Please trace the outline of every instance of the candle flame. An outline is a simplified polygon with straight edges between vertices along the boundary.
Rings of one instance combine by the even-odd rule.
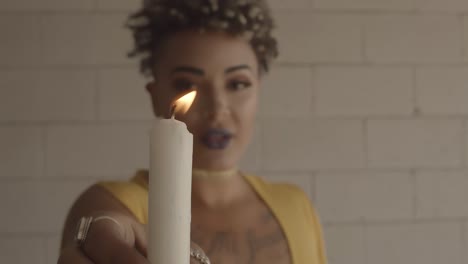
[[[178,113],[185,114],[190,108],[196,96],[196,91],[192,91],[184,95],[175,101],[173,105],[174,109],[174,113]]]

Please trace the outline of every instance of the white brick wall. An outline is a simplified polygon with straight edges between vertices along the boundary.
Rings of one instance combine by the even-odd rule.
[[[31,64],[38,65],[42,62],[43,58],[41,38],[41,29],[40,25],[41,19],[39,15],[21,14],[14,14],[7,13],[0,16],[0,34],[2,37],[2,41],[0,41],[0,66],[11,66]]]
[[[2,126],[0,129],[0,179],[28,179],[42,177],[44,170],[45,153],[44,150],[44,132],[42,128],[34,126]]]
[[[264,162],[264,167],[270,170],[281,170],[304,171],[318,169],[341,168],[360,168],[364,167],[364,144],[363,140],[364,136],[363,126],[361,122],[348,120],[342,121],[329,120],[316,122],[308,119],[275,119],[265,121],[263,128],[263,150],[262,155]]]
[[[0,85],[2,88],[0,91],[0,120],[5,121],[67,121],[90,120],[95,119],[96,106],[95,99],[95,73],[88,70],[12,70],[8,71],[0,71]]]
[[[95,4],[95,0],[82,0],[78,1],[70,0],[3,0],[0,6],[0,10],[5,11],[54,11],[77,10],[83,10],[90,11],[94,8]]]
[[[104,64],[124,64],[129,62],[125,53],[131,49],[131,36],[123,27],[126,16],[126,14],[115,13],[117,14],[55,14],[42,17],[44,60],[45,64],[66,65],[79,65],[83,64],[87,65]]]
[[[242,161],[242,167],[274,181],[284,181],[298,184],[314,202],[322,217],[331,264],[416,264],[467,263],[468,257],[467,156],[468,148],[468,0],[270,0],[277,18],[281,57],[264,83],[257,127],[253,142]],[[0,9],[0,207],[4,213],[0,218],[0,263],[53,263],[57,260],[60,229],[68,207],[82,190],[98,179],[126,179],[135,170],[147,165],[147,128],[152,116],[149,100],[144,89],[145,79],[138,74],[137,63],[125,57],[131,46],[131,35],[122,27],[127,14],[138,7],[141,0],[1,0]]]
[[[463,259],[463,231],[461,223],[454,222],[452,223],[429,223],[407,224],[381,225],[371,226],[367,228],[365,237],[367,248],[367,263],[373,263],[389,264],[398,263],[406,264],[419,263],[435,264],[446,263],[466,263],[462,261]]]
[[[278,30],[277,34],[280,38],[289,40],[282,42],[280,49],[280,61],[284,62],[305,63],[342,63],[359,62],[363,60],[363,49],[362,28],[359,17],[350,16],[313,14],[302,11],[279,12],[277,16]]]
[[[468,99],[468,88],[467,84],[468,78],[468,69],[457,67],[442,68],[423,68],[418,70],[416,74],[416,82],[417,106],[420,112],[424,114],[439,115],[453,115],[468,114],[468,104],[466,103]]]
[[[413,212],[413,199],[412,194],[413,184],[409,173],[375,173],[361,174],[363,173],[329,174],[326,173],[318,175],[316,183],[316,202],[323,220],[327,222],[341,222],[363,220],[382,220],[411,219]]]
[[[379,68],[367,67],[363,68],[355,67],[323,67],[317,69],[315,81],[315,108],[317,115],[329,117],[333,116],[340,117],[352,116],[358,117],[384,115],[407,116],[413,114],[413,75],[410,69]]]
[[[370,62],[385,63],[413,63],[417,64],[426,63],[452,63],[461,61],[463,52],[462,35],[462,24],[458,16],[422,15],[380,15],[378,16],[371,16],[365,19],[365,34],[366,57]]]
[[[272,69],[271,75],[267,76],[262,83],[260,109],[260,115],[263,117],[295,117],[302,116],[306,117],[311,115],[312,108],[311,107],[313,99],[312,96],[312,84],[313,74],[310,68],[302,67],[295,68],[287,67],[279,67]]]
[[[0,186],[0,208],[7,211],[0,219],[0,233],[21,234],[56,234],[60,232],[67,211],[75,198],[87,187],[93,182],[90,180],[70,181],[62,180],[49,181],[47,180],[40,180],[31,181],[19,180],[15,182],[3,182]]]
[[[98,118],[101,120],[151,120],[153,113],[151,106],[151,101],[145,88],[145,79],[140,76],[139,71],[135,71],[135,67],[128,69],[103,69],[98,72],[98,76],[97,87],[98,91],[97,95],[98,99]]]
[[[468,198],[468,178],[466,172],[462,171],[424,171],[417,173],[417,187],[416,191],[417,199],[417,216],[423,219],[432,218],[468,217],[468,208],[466,205],[466,201]]]
[[[50,263],[46,261],[46,255],[44,249],[44,240],[39,237],[32,237],[28,236],[22,237],[9,237],[7,236],[0,239],[0,263],[7,263],[15,264],[32,263],[43,264]]]
[[[455,168],[463,165],[463,160],[463,124],[460,120],[422,119],[412,120],[377,120],[368,122],[367,133],[368,159],[370,167],[381,168],[435,168],[439,167],[446,168]]]
[[[329,262],[335,264],[358,263],[366,263],[366,246],[364,234],[364,225],[333,225],[331,226],[325,226],[324,231],[326,235],[327,254]]]
[[[387,10],[407,11],[413,9],[414,5],[412,1],[404,0],[395,0],[391,1],[383,0],[315,0],[315,7],[319,9],[332,10]]]
[[[437,0],[415,0],[417,10],[428,11],[455,13],[463,13],[467,11],[468,11],[468,2],[463,0],[447,0],[443,1]]]
[[[149,153],[148,149],[149,131],[150,126],[146,124],[131,123],[124,125],[93,125],[87,126],[73,125],[55,126],[47,128],[46,149],[46,170],[47,176],[54,177],[66,176],[73,177],[93,177],[107,175],[128,175],[137,168],[145,168],[148,163],[148,159]]]

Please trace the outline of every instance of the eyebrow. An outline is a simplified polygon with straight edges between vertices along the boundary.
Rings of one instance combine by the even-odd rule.
[[[179,72],[186,72],[201,76],[204,75],[204,71],[201,69],[189,66],[178,66],[180,67],[176,67],[173,71],[172,69],[171,75],[172,74]]]
[[[244,69],[251,70],[251,67],[247,65],[243,64],[244,65],[239,65],[227,68],[225,71],[225,74],[231,73],[235,71]]]
[[[193,74],[202,76],[206,73],[203,70],[195,67],[189,66],[179,66],[173,69],[171,73],[172,74],[180,72],[192,73]],[[225,74],[228,74],[236,71],[245,69],[250,70],[251,70],[251,67],[245,64],[241,65],[239,65],[230,67],[225,70]]]

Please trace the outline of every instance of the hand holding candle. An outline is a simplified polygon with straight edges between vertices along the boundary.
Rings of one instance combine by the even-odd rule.
[[[188,130],[184,123],[174,119],[175,113],[187,113],[197,93],[193,91],[176,100],[172,109],[170,119],[157,118],[152,128],[150,138],[150,167],[149,190],[149,217],[148,226],[149,236],[148,255],[149,261],[153,264],[189,264],[190,258],[190,237],[191,203],[192,164],[193,144],[193,136]]]

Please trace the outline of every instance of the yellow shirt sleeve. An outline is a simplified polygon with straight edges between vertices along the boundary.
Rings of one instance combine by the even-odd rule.
[[[258,177],[248,176],[247,179],[276,216],[282,227],[287,238],[291,253],[292,261],[295,264],[326,264],[327,262],[322,230],[319,218],[313,206],[304,192],[299,188],[293,185],[287,184],[272,184],[264,181]],[[142,176],[144,172],[139,172],[132,180],[127,182],[119,181],[100,182],[99,185],[106,189],[131,211],[140,222],[144,224],[148,223],[148,187]]]
[[[317,247],[314,251],[318,252],[318,259],[320,264],[327,264],[327,254],[325,244],[322,227],[320,220],[317,213],[315,209],[309,200],[306,194],[301,190],[301,194],[304,206],[304,211],[306,215],[306,219],[309,219],[312,231],[317,241],[316,246]]]
[[[275,215],[282,226],[289,243],[293,263],[298,264],[306,263],[309,264],[326,264],[327,261],[322,229],[318,216],[307,196],[300,188],[294,185],[281,183],[269,183],[258,177],[250,176],[246,179],[248,179],[261,197],[270,208]]]
[[[148,193],[146,189],[135,181],[126,182],[110,181],[97,183],[102,187],[108,191],[122,203],[126,207],[131,211],[140,223],[146,224],[148,219]]]

